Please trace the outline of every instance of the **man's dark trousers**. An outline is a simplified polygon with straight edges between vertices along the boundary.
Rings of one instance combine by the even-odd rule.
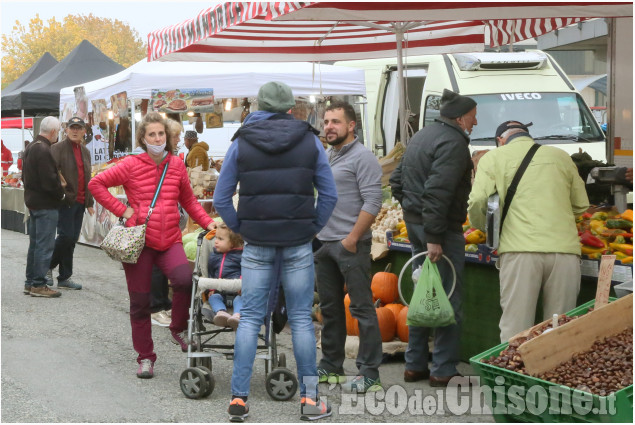
[[[86,207],[82,204],[76,202],[70,206],[65,205],[59,208],[59,216],[57,226],[57,237],[55,241],[55,248],[50,265],[51,270],[59,265],[58,282],[67,280],[73,275],[73,261],[74,249],[79,237],[81,230],[85,208]]]
[[[382,360],[382,344],[370,284],[370,255],[371,239],[357,242],[357,253],[351,253],[344,248],[340,241],[322,241],[322,247],[315,253],[317,285],[321,311],[323,315],[322,344],[322,357],[318,366],[332,373],[343,374],[342,366],[345,358],[345,344],[346,338],[345,315],[343,300],[345,295],[343,289],[345,282],[351,302],[349,308],[351,315],[359,321],[359,348],[356,364],[361,375],[373,379],[379,378],[378,369]]]
[[[431,375],[437,377],[445,377],[452,376],[458,373],[456,366],[459,361],[462,314],[462,298],[463,274],[465,259],[465,241],[462,233],[448,230],[443,234],[442,246],[444,255],[452,262],[456,273],[456,284],[450,300],[455,313],[456,324],[438,328],[433,328],[409,326],[409,343],[405,354],[406,370],[423,371],[428,370],[428,338],[434,332],[434,347],[432,360]],[[427,240],[423,225],[405,222],[412,248],[413,256],[427,250]],[[453,275],[447,260],[441,259],[437,263],[443,286],[447,294],[451,291],[453,280]],[[412,271],[424,262],[424,255],[414,260]]]

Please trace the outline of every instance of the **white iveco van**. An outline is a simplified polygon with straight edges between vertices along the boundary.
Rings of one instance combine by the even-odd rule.
[[[471,137],[471,150],[490,149],[495,147],[494,133],[497,126],[507,120],[518,120],[524,123],[533,122],[530,133],[538,143],[557,146],[571,154],[577,152],[581,148],[597,160],[605,161],[605,136],[582,98],[556,62],[547,54],[541,51],[531,50],[523,52],[497,53],[470,53],[418,56],[405,58],[407,102],[410,111],[409,128],[412,134],[439,116],[440,98],[445,88],[473,98],[477,103],[477,115],[478,125],[474,127]],[[365,69],[368,101],[366,122],[368,131],[366,145],[381,157],[391,150],[399,139],[397,65],[395,59],[370,60],[339,62],[335,65],[348,66]]]

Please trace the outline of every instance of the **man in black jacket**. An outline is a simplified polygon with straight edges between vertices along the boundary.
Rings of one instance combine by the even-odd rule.
[[[447,261],[440,261],[443,255],[448,257],[456,272],[456,285],[450,300],[455,313],[456,324],[436,329],[432,367],[428,370],[428,339],[431,328],[409,326],[409,346],[405,354],[406,366],[403,379],[408,383],[429,378],[431,386],[446,386],[452,377],[460,376],[456,368],[459,360],[459,341],[460,337],[462,272],[464,267],[464,240],[461,227],[467,216],[467,202],[470,190],[472,163],[468,146],[471,130],[476,123],[476,102],[472,99],[445,89],[441,99],[440,118],[416,133],[409,143],[401,162],[391,176],[390,181],[393,196],[401,203],[408,233],[414,255],[425,251],[432,262],[437,263],[447,294],[452,289],[453,273]],[[413,270],[423,262],[420,256],[413,264]]]
[[[65,190],[67,195],[64,203],[60,207],[58,213],[57,237],[55,243],[55,247],[49,269],[53,269],[59,265],[58,288],[80,290],[82,285],[71,280],[73,272],[73,258],[75,245],[79,238],[83,222],[84,212],[87,208],[90,215],[94,215],[93,204],[93,198],[87,188],[91,177],[91,166],[90,153],[86,147],[82,145],[86,131],[86,125],[80,117],[73,117],[67,123],[65,139],[51,148],[51,152],[57,167],[67,184]],[[52,273],[47,283],[53,285]]]
[[[24,288],[24,293],[36,297],[60,297],[60,293],[49,288],[46,284],[46,275],[54,249],[56,228],[58,220],[58,208],[66,197],[65,192],[58,175],[56,165],[51,153],[51,144],[57,141],[60,124],[57,118],[49,116],[43,119],[40,125],[40,133],[33,142],[25,149],[23,165],[23,174],[25,203],[29,210],[28,230],[30,242],[27,256],[26,277]]]

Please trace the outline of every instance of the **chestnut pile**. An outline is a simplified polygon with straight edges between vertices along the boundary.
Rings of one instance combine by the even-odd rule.
[[[554,370],[541,374],[537,378],[583,390],[597,395],[604,396],[633,384],[633,329],[629,328],[619,334],[606,338],[601,341],[596,341],[588,351],[575,354],[572,359],[560,365]]]
[[[571,359],[552,370],[536,376],[544,380],[604,396],[633,384],[633,329],[629,328],[619,334],[595,342],[588,351],[575,354]],[[481,359],[482,362],[522,374],[527,374],[520,354],[517,350],[521,344],[541,334],[552,325],[546,324],[536,329],[527,337],[518,338],[510,343],[508,347],[500,353],[498,357],[492,356],[488,359]],[[559,326],[579,317],[562,315],[559,319]]]
[[[535,329],[526,337],[520,337],[510,342],[507,348],[500,353],[498,357],[492,356],[488,359],[482,359],[481,362],[523,374],[527,374],[524,368],[524,364],[521,357],[520,353],[517,352],[518,347],[525,342],[541,334],[548,329],[552,328],[551,321]],[[579,317],[580,316],[571,316],[561,315],[558,319],[558,326],[561,326]]]

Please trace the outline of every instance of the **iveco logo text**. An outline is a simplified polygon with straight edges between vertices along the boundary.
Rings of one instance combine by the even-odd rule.
[[[536,100],[541,99],[541,95],[538,93],[505,93],[500,95],[503,101],[514,100]]]

